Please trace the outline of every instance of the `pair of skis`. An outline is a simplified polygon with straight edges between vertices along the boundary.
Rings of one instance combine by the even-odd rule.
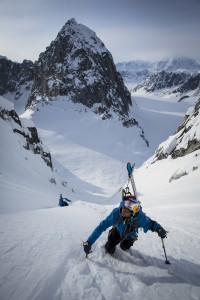
[[[129,190],[128,186],[131,181],[131,183],[134,195],[135,196],[137,201],[139,202],[138,197],[138,196],[135,183],[134,179],[133,172],[135,165],[134,163],[132,166],[130,162],[128,162],[127,164],[128,178],[128,182],[127,187]],[[126,190],[125,188],[125,192],[126,194]]]

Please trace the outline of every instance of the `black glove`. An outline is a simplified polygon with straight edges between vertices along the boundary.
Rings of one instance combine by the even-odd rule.
[[[85,250],[86,256],[90,253],[92,252],[91,247],[91,245],[87,242],[83,242],[84,252]]]
[[[166,231],[161,227],[156,230],[158,234],[158,236],[162,239],[166,238],[167,236],[167,231]]]

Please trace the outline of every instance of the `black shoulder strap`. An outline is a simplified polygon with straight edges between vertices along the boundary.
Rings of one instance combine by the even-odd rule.
[[[136,220],[134,220],[130,225],[128,229],[128,230],[127,234],[128,233],[132,231],[137,231],[138,229],[138,221]]]
[[[119,214],[119,216],[116,223],[112,226],[115,227],[119,224],[121,220],[121,216]]]

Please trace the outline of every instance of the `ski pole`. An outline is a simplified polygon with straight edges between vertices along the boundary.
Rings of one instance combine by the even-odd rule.
[[[166,261],[165,259],[165,264],[171,264],[167,258],[166,252],[163,239],[161,237],[162,243],[162,244],[164,251],[165,257]]]

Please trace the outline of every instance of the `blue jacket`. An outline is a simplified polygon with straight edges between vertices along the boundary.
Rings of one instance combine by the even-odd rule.
[[[142,208],[140,208],[140,210],[137,214],[137,215],[128,220],[129,221],[125,223],[123,218],[121,214],[121,209],[122,205],[120,203],[120,207],[113,209],[113,210],[107,218],[100,222],[100,223],[89,237],[87,241],[91,246],[98,238],[99,238],[103,231],[104,231],[111,226],[115,226],[122,238],[129,236],[138,236],[137,229],[142,227],[145,233],[149,230],[153,231],[155,231],[159,228],[161,228],[161,225],[154,221],[149,218],[142,210]],[[133,228],[129,229],[131,224],[136,224]]]
[[[66,198],[59,198],[59,206],[65,206],[68,200],[68,202],[70,202],[72,201]]]

